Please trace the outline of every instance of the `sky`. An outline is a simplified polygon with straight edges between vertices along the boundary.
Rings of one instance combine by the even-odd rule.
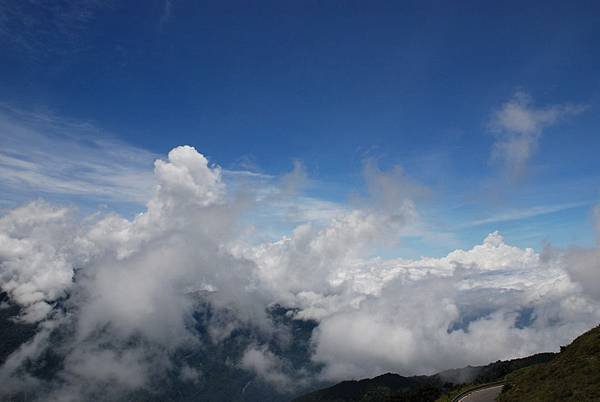
[[[410,238],[403,252],[415,257],[429,249],[441,255],[457,245],[470,246],[493,228],[512,234],[516,243],[538,248],[548,241],[563,245],[591,243],[593,234],[589,220],[590,206],[600,198],[598,182],[598,105],[599,101],[598,6],[593,2],[555,3],[542,7],[534,2],[465,3],[458,7],[441,2],[365,3],[357,2],[266,2],[259,4],[181,1],[150,2],[144,7],[125,2],[92,2],[39,6],[25,2],[9,2],[2,6],[0,86],[4,116],[13,109],[37,118],[93,127],[86,134],[72,128],[58,134],[82,141],[84,134],[95,139],[110,138],[147,154],[147,165],[177,145],[192,145],[222,168],[279,176],[292,169],[294,161],[301,161],[312,182],[305,190],[313,197],[345,205],[355,192],[363,193],[362,171],[366,160],[375,160],[384,171],[400,165],[412,179],[432,190],[425,204],[430,231],[452,234],[454,244],[433,243],[424,239]],[[495,115],[514,101],[535,120],[535,114],[547,112],[555,116],[537,121],[529,132],[494,127]],[[505,160],[494,151],[510,135],[532,136],[529,153],[519,162]],[[38,196],[39,187],[26,193],[7,189],[3,202]],[[131,214],[136,207],[117,204],[131,199],[112,199],[108,207]],[[5,129],[1,137],[23,149],[22,139]],[[84,159],[85,149],[68,155],[74,159]],[[81,203],[64,191],[65,200]]]
[[[599,291],[600,113],[600,7],[597,2],[352,2],[199,2],[171,0],[139,2],[89,1],[75,2],[7,1],[0,5],[0,288],[25,310],[20,319],[43,327],[32,346],[0,368],[0,378],[20,388],[16,372],[23,355],[41,353],[53,328],[73,324],[81,341],[107,322],[119,328],[111,336],[125,343],[132,333],[143,333],[152,345],[179,347],[190,331],[186,322],[197,294],[208,294],[217,309],[233,306],[235,326],[250,322],[265,333],[274,333],[263,314],[265,306],[278,303],[297,310],[297,318],[320,322],[312,337],[323,380],[340,380],[398,370],[406,374],[423,373],[555,349],[598,321]],[[53,392],[80,395],[94,379],[109,380],[94,372],[81,379],[82,362],[93,358],[132,375],[124,388],[144,386],[147,380],[138,375],[147,350],[134,350],[125,358],[92,343],[66,356],[67,389],[49,388]],[[250,346],[239,365],[282,387],[305,379],[264,344]],[[66,294],[84,318],[74,324],[54,309]],[[367,335],[338,342],[349,327]],[[175,332],[169,334],[155,324],[166,318]],[[531,323],[521,326],[523,311],[533,311]],[[485,350],[490,335],[498,341],[495,349]],[[227,330],[218,326],[215,339],[227,338]],[[419,306],[427,306],[428,315],[417,314]]]

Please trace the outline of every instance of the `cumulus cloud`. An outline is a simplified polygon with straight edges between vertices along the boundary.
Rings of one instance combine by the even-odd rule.
[[[528,161],[535,152],[543,130],[566,118],[579,114],[585,110],[587,106],[574,104],[565,104],[542,107],[536,107],[531,96],[523,92],[517,92],[513,97],[492,114],[489,124],[490,129],[498,136],[493,146],[492,158],[499,161],[504,165],[509,176],[515,178],[522,174]]]
[[[97,204],[124,205],[137,210],[145,205],[153,196],[153,188],[159,175],[176,175],[169,166],[160,168],[164,170],[153,175],[153,161],[159,159],[159,155],[123,142],[93,124],[59,117],[49,112],[34,112],[22,110],[0,103],[0,189],[4,194],[4,202],[14,206],[25,200],[41,196],[59,202],[76,197],[95,208]],[[247,170],[227,170],[219,168],[219,181],[226,175],[230,187],[255,186],[258,182],[264,187],[273,177]],[[181,186],[185,184],[186,177],[179,177]]]
[[[256,262],[258,277],[283,299],[286,303],[307,291],[317,291],[325,294],[330,286],[330,279],[334,277],[337,271],[352,264],[353,260],[357,259],[369,244],[376,240],[381,233],[382,237],[389,222],[383,217],[357,211],[353,212],[333,220],[329,226],[321,229],[309,224],[297,226],[291,237],[286,237],[276,242],[263,244],[248,250],[243,255]]]
[[[0,251],[1,285],[14,301],[25,307],[24,321],[40,321],[50,311],[52,303],[69,293],[69,298],[63,303],[70,312],[69,323],[73,328],[73,341],[78,346],[67,346],[66,369],[74,365],[72,383],[94,367],[98,367],[98,380],[114,371],[128,373],[125,385],[140,386],[144,384],[140,376],[162,358],[166,347],[172,349],[193,341],[189,323],[196,299],[192,296],[211,288],[215,294],[211,301],[218,307],[235,309],[238,321],[251,320],[259,326],[263,319],[265,303],[251,302],[251,273],[248,262],[235,258],[228,250],[227,244],[235,230],[237,203],[233,200],[225,201],[220,168],[209,166],[208,161],[191,147],[178,147],[170,152],[166,161],[158,160],[155,165],[156,186],[154,195],[147,204],[147,210],[130,220],[114,215],[86,220],[78,225],[72,224],[69,210],[36,202],[10,212],[1,221]],[[129,355],[99,348],[95,339],[105,339],[109,333],[109,340],[120,348],[138,335],[150,344],[145,350],[160,350],[148,358],[134,358]]]
[[[77,227],[72,220],[70,212],[67,208],[53,207],[41,201],[37,201],[11,211],[0,219],[0,285],[3,291],[7,292],[13,301],[25,307],[24,314],[21,318],[28,322],[35,322],[44,318],[50,311],[52,302],[66,295],[66,291],[71,287],[75,264],[81,261],[76,239]]]
[[[193,306],[193,299],[188,295],[210,289],[214,292],[213,303],[235,307],[257,320],[260,312],[253,311],[255,304],[246,305],[240,300],[245,292],[251,293],[251,271],[248,262],[233,256],[227,248],[235,233],[237,207],[235,201],[225,202],[223,185],[219,168],[209,166],[208,161],[191,147],[178,147],[170,152],[167,161],[157,161],[155,165],[157,184],[154,197],[148,202],[147,210],[130,221],[114,216],[109,216],[93,225],[84,239],[94,258],[93,268],[81,271],[80,286],[83,291],[78,295],[82,300],[82,317],[79,322],[80,331],[85,335],[93,333],[100,324],[110,325],[125,337],[139,331],[149,338],[162,344],[176,343],[187,335],[186,320]]]
[[[551,350],[575,336],[600,317],[594,309],[595,302],[579,292],[578,287],[570,279],[561,258],[545,259],[531,249],[522,249],[506,244],[502,236],[496,232],[487,236],[483,243],[468,250],[457,250],[442,258],[423,258],[419,260],[388,260],[359,258],[360,254],[341,254],[321,249],[314,254],[339,258],[331,260],[315,259],[297,267],[287,259],[299,263],[314,251],[303,249],[296,258],[295,243],[311,244],[296,237],[270,246],[278,249],[278,254],[262,249],[254,258],[260,271],[277,272],[278,267],[285,272],[285,278],[265,277],[264,283],[277,283],[281,298],[289,305],[300,307],[296,317],[316,319],[320,322],[313,335],[314,361],[325,365],[320,378],[334,380],[372,376],[389,370],[407,375],[418,373],[433,373],[447,368],[486,363],[497,359],[522,356],[542,350]],[[312,241],[325,241],[327,232],[303,233]],[[360,249],[343,237],[338,243],[332,237],[334,244],[350,244],[349,251]],[[296,270],[309,275],[304,281],[293,275]]]
[[[441,259],[426,258],[414,261],[396,261],[384,267],[391,271],[387,276],[376,276],[366,268],[361,274],[371,276],[369,283],[383,282],[378,288],[364,289],[365,298],[350,308],[337,308],[335,313],[324,316],[315,332],[315,360],[326,364],[322,375],[329,379],[358,378],[389,371],[398,372],[402,374],[433,373],[449,367],[458,367],[525,355],[542,350],[554,350],[558,339],[565,341],[578,334],[586,325],[600,318],[593,309],[594,303],[580,294],[558,261],[545,262],[531,249],[523,250],[506,244],[498,233],[492,233],[483,243],[470,250],[458,250]],[[529,308],[532,320],[523,325],[523,315]]]
[[[118,393],[151,387],[155,379],[170,373],[187,384],[203,385],[205,370],[180,358],[196,350],[228,344],[223,364],[240,369],[285,392],[299,384],[372,376],[389,370],[407,375],[425,373],[556,349],[600,320],[597,290],[585,287],[594,277],[583,254],[574,260],[569,250],[540,255],[532,249],[512,246],[497,231],[487,236],[482,243],[467,250],[455,250],[443,258],[381,259],[375,251],[383,244],[394,244],[420,220],[416,200],[426,192],[397,168],[385,172],[368,165],[365,172],[368,193],[327,220],[300,223],[289,234],[277,240],[257,242],[247,238],[257,233],[244,229],[244,209],[265,202],[259,193],[253,202],[229,188],[220,169],[189,145],[175,148],[154,165],[154,189],[143,212],[130,219],[114,214],[96,214],[79,220],[71,209],[37,201],[11,211],[0,218],[0,286],[23,310],[20,320],[39,323],[39,335],[13,353],[0,369],[0,378],[9,385],[8,394],[24,387],[42,389],[57,400],[82,399],[110,385]],[[282,344],[294,345],[298,334],[275,323],[269,313],[281,305],[287,320],[316,322],[307,347],[313,356],[302,364],[287,359]],[[50,347],[63,361],[52,382],[27,372],[27,363]],[[201,318],[203,330],[196,328]]]

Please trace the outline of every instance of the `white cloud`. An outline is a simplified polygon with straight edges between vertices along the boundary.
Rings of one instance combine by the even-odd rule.
[[[342,208],[326,223],[302,222],[290,234],[275,241],[253,243],[242,225],[244,207],[251,205],[246,196],[234,193],[223,180],[223,171],[189,146],[173,148],[165,160],[155,162],[154,177],[156,185],[144,211],[130,220],[115,214],[95,215],[78,221],[70,210],[39,201],[13,210],[0,219],[0,286],[17,303],[25,307],[24,319],[63,328],[67,337],[60,351],[67,362],[59,375],[65,383],[51,390],[55,398],[82,396],[109,383],[120,389],[135,389],[151,383],[151,377],[172,369],[171,356],[178,350],[197,346],[191,315],[200,302],[210,303],[214,316],[206,325],[210,343],[218,344],[228,339],[240,326],[257,332],[256,340],[235,364],[282,388],[309,381],[309,377],[266,346],[276,331],[264,310],[276,303],[294,309],[296,319],[316,319],[319,324],[313,335],[314,361],[324,365],[319,378],[334,380],[375,375],[389,370],[406,374],[425,373],[556,349],[598,321],[600,307],[595,291],[584,286],[595,278],[584,260],[571,260],[585,275],[568,265],[569,251],[541,255],[530,249],[510,246],[497,231],[469,250],[455,250],[444,257],[413,260],[379,258],[374,251],[383,244],[395,244],[420,218],[414,199],[423,192],[397,169],[390,172],[366,171],[369,194],[357,200],[355,209]],[[11,383],[11,389],[38,381],[21,375],[27,355],[38,353],[51,342],[41,337],[17,351],[0,371],[0,377]],[[68,315],[54,311],[44,320],[52,303],[69,293],[64,305]],[[197,375],[179,368],[178,375],[193,382]],[[256,197],[254,203],[270,205],[272,197]]]
[[[254,261],[257,267],[257,274],[261,281],[280,297],[283,303],[290,303],[298,297],[304,297],[309,291],[327,295],[330,291],[335,277],[359,261],[361,257],[367,255],[376,244],[394,241],[406,220],[412,218],[414,210],[409,206],[406,211],[394,211],[393,216],[360,210],[354,210],[333,219],[327,227],[319,228],[309,224],[298,225],[290,237],[285,237],[278,241],[259,245],[244,252],[244,257]]]
[[[65,296],[72,283],[74,265],[81,260],[76,240],[76,235],[79,229],[71,219],[70,211],[65,208],[54,207],[39,201],[13,210],[0,219],[0,285],[3,291],[7,292],[14,301],[26,307],[23,319],[30,322],[35,322],[44,318],[51,308],[48,303]]]
[[[35,202],[9,213],[0,221],[0,285],[14,301],[26,307],[24,318],[30,321],[43,318],[39,307],[52,302],[69,292],[71,296],[65,303],[70,313],[66,324],[75,327],[67,348],[65,373],[70,393],[86,392],[85,384],[117,381],[111,373],[119,374],[119,387],[142,387],[155,366],[166,358],[168,351],[195,342],[190,319],[197,297],[190,289],[216,289],[211,300],[216,309],[225,308],[233,309],[240,324],[251,320],[256,327],[265,321],[265,303],[252,297],[250,263],[235,257],[228,251],[228,244],[234,237],[239,208],[234,199],[224,200],[225,189],[219,168],[209,166],[208,161],[191,147],[177,147],[170,152],[166,161],[156,161],[155,168],[157,186],[145,212],[130,220],[114,215],[94,217],[73,225],[69,210]],[[133,358],[128,352],[127,341],[139,336],[146,342]]]
[[[531,96],[523,92],[517,92],[512,99],[503,104],[500,108],[493,113],[489,125],[491,130],[498,135],[493,147],[492,158],[501,161],[510,177],[515,178],[522,174],[528,161],[536,150],[539,140],[544,129],[555,124],[561,120],[579,114],[585,110],[586,106],[574,104],[566,104],[543,107],[535,107]]]
[[[526,355],[545,350],[555,350],[600,319],[593,300],[587,299],[570,280],[560,260],[544,261],[531,249],[523,250],[505,244],[499,234],[491,234],[483,244],[466,251],[456,251],[441,259],[423,259],[419,261],[397,261],[386,266],[391,275],[375,275],[366,268],[345,279],[353,283],[360,274],[370,276],[367,282],[373,283],[382,282],[378,288],[362,288],[365,297],[356,304],[351,299],[346,306],[335,306],[326,314],[322,314],[314,337],[315,351],[314,359],[324,365],[323,378],[334,380],[371,376],[390,371],[403,374],[432,373],[452,367],[459,367]],[[519,325],[521,314],[531,308],[531,322]]]

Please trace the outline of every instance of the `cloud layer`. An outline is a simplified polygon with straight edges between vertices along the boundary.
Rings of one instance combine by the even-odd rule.
[[[258,192],[232,191],[223,180],[223,171],[190,146],[173,148],[166,159],[154,162],[154,191],[143,212],[130,219],[114,214],[96,214],[80,219],[71,209],[37,201],[10,211],[0,219],[0,286],[22,310],[19,320],[39,324],[38,335],[12,354],[0,369],[0,376],[9,394],[25,387],[44,390],[55,400],[76,400],[109,383],[118,393],[147,388],[157,378],[173,372],[188,384],[202,384],[202,368],[179,363],[178,356],[184,351],[203,349],[203,343],[222,346],[242,331],[252,340],[236,359],[222,363],[255,374],[257,379],[285,392],[291,385],[363,377],[394,371],[408,376],[553,350],[600,321],[600,294],[597,285],[599,248],[584,250],[549,249],[542,253],[509,245],[497,231],[469,250],[455,250],[443,258],[385,259],[376,256],[378,247],[395,244],[421,220],[416,201],[426,190],[408,180],[399,168],[386,172],[367,165],[365,176],[369,193],[357,200],[355,208],[340,209],[323,225],[323,219],[298,224],[290,234],[273,241],[255,241],[257,229],[247,230],[243,216],[247,210],[259,210],[269,198]],[[294,342],[295,333],[272,320],[267,312],[275,306],[284,306],[288,320],[317,322],[310,338],[312,372],[279,353]],[[44,353],[51,344],[63,362],[50,383],[27,371],[27,362]],[[297,181],[306,183],[306,174],[298,164],[293,174],[281,180],[280,198],[285,196]],[[200,338],[195,322],[198,312],[207,310],[206,335]]]

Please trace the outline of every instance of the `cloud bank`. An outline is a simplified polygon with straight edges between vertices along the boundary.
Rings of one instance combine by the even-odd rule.
[[[37,397],[53,400],[77,400],[90,398],[109,384],[115,395],[146,389],[169,374],[196,387],[203,387],[205,366],[194,366],[183,358],[210,347],[225,351],[222,364],[255,375],[255,379],[285,393],[295,384],[365,377],[392,371],[405,375],[420,374],[556,349],[600,321],[600,296],[597,282],[599,248],[580,250],[549,249],[541,253],[512,246],[496,231],[470,250],[455,250],[443,258],[385,259],[377,256],[378,247],[395,244],[420,221],[417,201],[425,190],[409,180],[398,167],[387,173],[369,164],[364,172],[369,192],[358,200],[354,208],[340,209],[327,220],[300,222],[291,233],[273,241],[256,241],[258,227],[248,231],[243,216],[248,210],[259,210],[267,198],[262,193],[231,190],[223,179],[223,171],[190,146],[171,149],[166,159],[154,164],[154,189],[143,212],[130,219],[114,214],[95,214],[80,219],[70,208],[37,201],[7,212],[0,220],[0,288],[22,309],[18,321],[38,324],[38,334],[13,353],[0,368],[5,397],[30,388]],[[60,362],[50,379],[37,376],[30,363],[51,350]],[[292,173],[281,180],[281,194],[299,191],[295,183],[308,181],[299,164]],[[309,322],[306,361],[298,362],[298,353],[287,353],[300,343],[298,327]],[[552,119],[539,117],[542,121],[517,126],[526,133]],[[269,311],[283,307],[285,321],[275,321]],[[245,346],[235,342],[242,334],[249,340]],[[239,392],[243,395],[249,382]]]

